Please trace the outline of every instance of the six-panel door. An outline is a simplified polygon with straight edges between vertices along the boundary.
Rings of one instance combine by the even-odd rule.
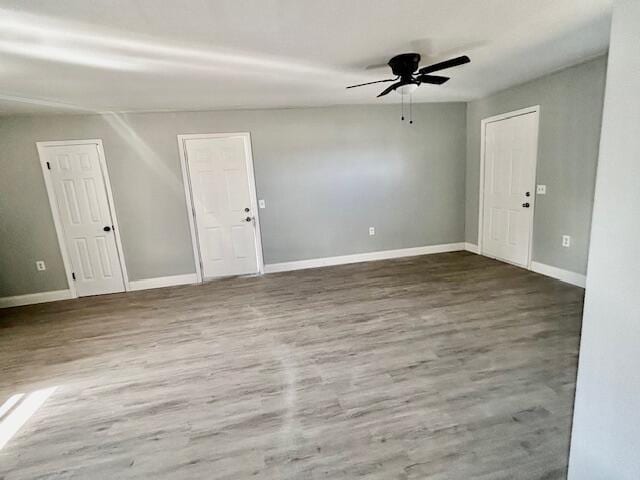
[[[44,148],[46,159],[49,163],[51,180],[55,195],[57,212],[61,222],[67,250],[75,277],[75,285],[78,296],[84,296],[120,292],[124,291],[124,282],[113,229],[113,224],[105,187],[104,176],[100,163],[97,144],[83,144],[81,145],[49,146]]]
[[[243,135],[224,137],[190,139],[184,140],[189,172],[198,243],[201,257],[204,278],[257,273],[258,267],[256,245],[256,231],[250,193],[250,184],[248,174],[248,157]]]
[[[485,127],[484,193],[482,254],[504,260],[521,266],[528,267],[531,236],[535,181],[535,170],[537,151],[537,139],[538,117],[537,111],[489,123]]]

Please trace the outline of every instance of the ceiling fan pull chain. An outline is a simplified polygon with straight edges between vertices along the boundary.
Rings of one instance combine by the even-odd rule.
[[[401,121],[404,121],[404,96],[401,96]]]
[[[412,95],[409,96],[410,102],[410,122],[408,123],[413,124],[412,115]]]

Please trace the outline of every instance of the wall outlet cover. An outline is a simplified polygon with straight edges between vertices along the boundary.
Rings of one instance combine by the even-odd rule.
[[[536,192],[539,195],[545,195],[546,193],[546,185],[537,185]]]
[[[38,271],[42,271],[46,270],[46,266],[44,261],[36,261],[36,267]]]
[[[375,227],[369,227],[369,235],[371,236],[375,235]]]
[[[265,207],[265,200],[263,199],[261,199],[257,202],[259,203],[259,207],[260,209],[264,209]]]
[[[566,247],[570,247],[571,243],[571,237],[568,235],[563,235],[562,238],[562,246],[566,248]]]

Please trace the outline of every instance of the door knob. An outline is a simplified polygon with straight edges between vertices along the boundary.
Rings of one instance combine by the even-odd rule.
[[[243,210],[248,213],[249,211],[250,213],[250,208],[248,207],[247,207]]]
[[[531,207],[529,206],[531,205],[527,202],[528,203],[524,203],[523,202],[522,207],[527,208]]]
[[[252,221],[252,217],[249,216],[248,215],[245,219],[246,222],[250,222]]]
[[[103,231],[107,232],[111,231],[111,227],[107,226],[105,226],[104,228],[103,226]]]

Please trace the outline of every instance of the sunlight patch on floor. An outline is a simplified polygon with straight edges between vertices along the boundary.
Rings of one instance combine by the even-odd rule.
[[[20,429],[35,413],[57,389],[59,387],[50,387],[50,388],[38,390],[31,393],[26,396],[22,393],[13,395],[0,407],[0,451]]]

